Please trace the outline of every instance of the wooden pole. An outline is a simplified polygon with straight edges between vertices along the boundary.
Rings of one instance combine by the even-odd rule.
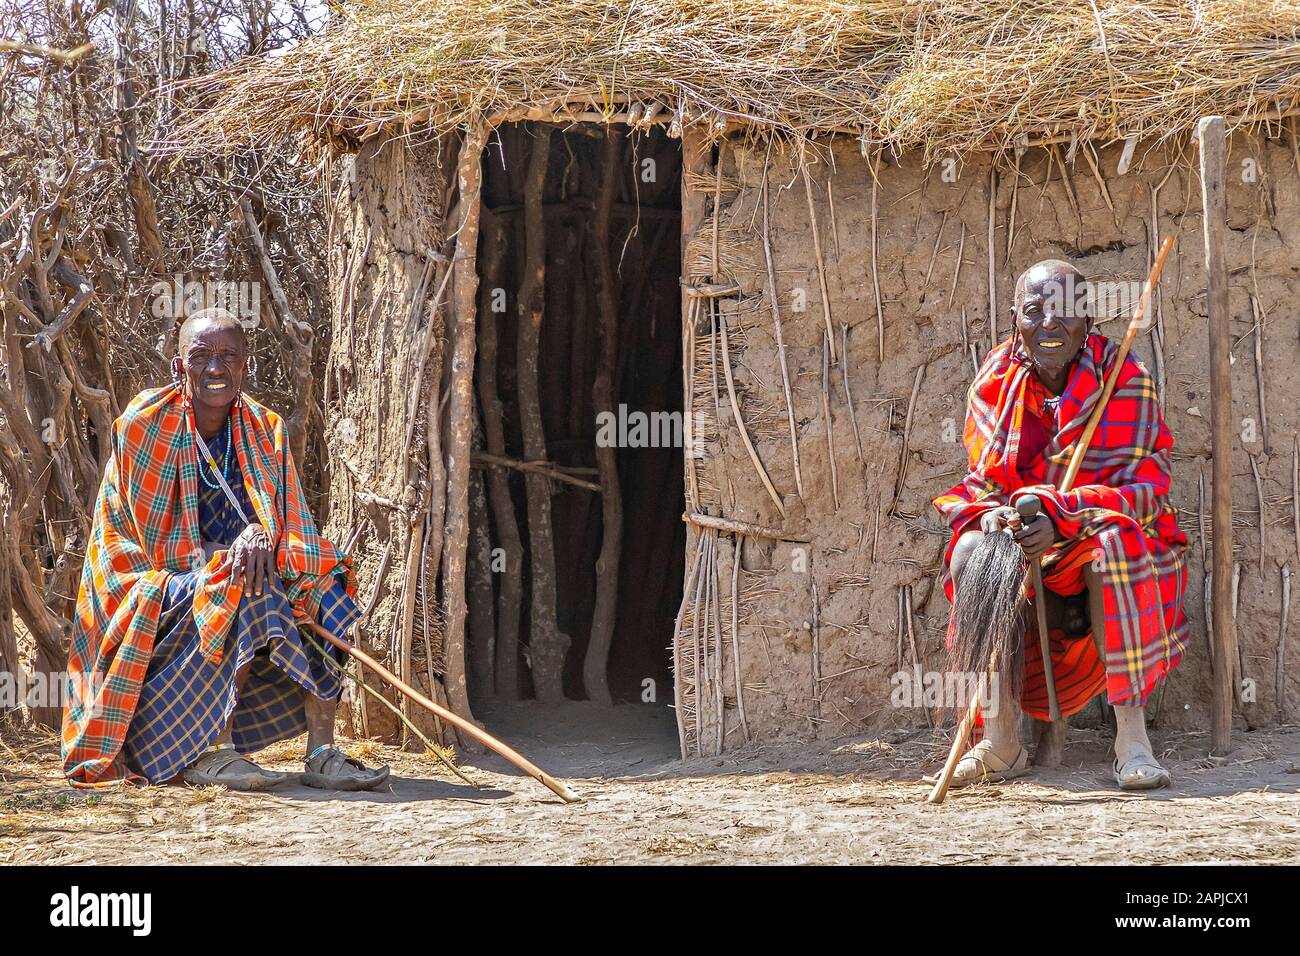
[[[602,514],[602,541],[596,564],[595,598],[583,671],[584,686],[589,699],[604,705],[612,704],[607,671],[618,612],[619,572],[623,546],[623,504],[616,448],[598,443],[595,452],[600,481]],[[610,240],[610,220],[612,206],[622,171],[623,138],[607,128],[601,158],[601,177],[593,219],[592,255],[597,281],[599,348],[596,372],[592,388],[593,404],[597,414],[616,412],[614,382],[619,355],[618,331],[619,327],[618,294]]]
[[[1211,753],[1225,755],[1231,747],[1232,662],[1236,657],[1235,621],[1231,612],[1232,550],[1232,415],[1228,277],[1224,251],[1224,234],[1227,218],[1225,180],[1226,135],[1224,118],[1219,115],[1201,118],[1197,131],[1200,155],[1209,332],[1212,460],[1212,528],[1213,615],[1211,643],[1214,668],[1211,734]]]
[[[504,317],[492,312],[490,300],[495,288],[504,288],[503,269],[507,240],[505,228],[497,217],[489,217],[484,224],[482,278],[487,287],[477,325],[477,384],[486,449],[475,452],[471,458],[489,464],[487,472],[487,489],[498,542],[503,552],[505,566],[501,572],[496,615],[495,692],[506,701],[519,700],[518,643],[523,592],[522,579],[524,552],[505,467],[514,460],[505,458],[506,444],[502,404],[498,385],[499,323]]]
[[[1049,721],[1055,725],[1062,720],[1054,674],[1054,666],[1050,651],[1050,640],[1046,612],[1045,586],[1043,582],[1041,562],[1037,560],[1030,560],[1029,568],[1034,595],[1036,620],[1049,706]],[[1041,510],[1041,500],[1035,495],[1026,495],[1017,502],[1017,509],[1024,523],[1031,523]]]
[[[580,802],[581,798],[564,784],[547,774],[520,754],[473,723],[442,707],[402,681],[367,654],[334,635],[328,630],[314,621],[308,621],[308,626],[317,636],[350,655],[360,664],[373,672],[423,708],[498,754],[558,795],[567,803]]]
[[[543,196],[554,128],[543,123],[529,127],[534,135],[524,183],[524,277],[517,300],[518,322],[516,348],[518,405],[524,460],[543,461],[547,458],[546,438],[541,408],[539,372],[540,333],[545,311],[546,241],[543,211]],[[556,596],[556,565],[550,483],[546,476],[526,471],[525,482],[531,575],[530,657],[536,698],[543,702],[563,701],[563,671],[570,640],[558,627]]]
[[[699,278],[691,276],[686,260],[691,239],[698,233],[706,217],[708,197],[703,191],[689,185],[710,173],[712,148],[702,131],[694,125],[682,129],[681,222],[680,248],[682,281],[686,283],[681,300],[682,318],[682,373],[684,429],[683,462],[686,505],[689,511],[700,511],[699,486],[695,445],[703,437],[696,435],[693,400],[695,367],[694,324],[701,299],[689,294]],[[677,719],[681,756],[685,759],[691,754],[690,735],[698,736],[698,656],[685,626],[685,618],[690,609],[701,562],[701,531],[687,534],[687,549],[692,558],[686,564],[681,603],[675,620],[672,647],[675,714]],[[692,682],[688,693],[686,686],[688,679]]]
[[[445,541],[442,564],[446,628],[444,642],[445,673],[443,679],[450,705],[464,713],[470,714],[465,669],[465,625],[468,608],[466,590],[470,512],[469,503],[469,483],[474,407],[473,378],[476,345],[477,253],[479,222],[482,151],[487,137],[487,126],[481,122],[471,122],[467,127],[458,163],[458,184],[461,205],[465,212],[456,243],[453,266],[455,326],[453,330],[447,444],[447,491]],[[408,560],[423,561],[419,548],[413,549]],[[427,428],[437,428],[437,415],[430,414]]]

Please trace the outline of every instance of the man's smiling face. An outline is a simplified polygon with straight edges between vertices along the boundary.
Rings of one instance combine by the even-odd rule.
[[[238,396],[243,384],[247,360],[247,345],[243,331],[236,324],[214,323],[200,324],[182,344],[176,361],[181,364],[189,393],[195,406],[215,412],[227,412]]]
[[[1047,262],[1033,266],[1023,275],[1017,286],[1015,319],[1020,338],[1035,367],[1049,373],[1062,371],[1069,368],[1085,343],[1091,322],[1087,313],[1086,281],[1082,275],[1064,263]]]

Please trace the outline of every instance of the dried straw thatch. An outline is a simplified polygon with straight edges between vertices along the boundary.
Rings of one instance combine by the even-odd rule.
[[[227,148],[303,132],[351,146],[383,129],[449,129],[476,114],[515,118],[575,109],[603,113],[652,107],[680,123],[702,119],[714,133],[727,121],[788,132],[842,129],[899,149],[923,145],[928,152],[1008,147],[1026,136],[1171,136],[1212,112],[1256,125],[1289,113],[1300,97],[1300,3],[1242,0],[856,0],[348,0],[327,30],[291,50],[243,64],[191,85],[195,112],[182,130],[180,148]]]

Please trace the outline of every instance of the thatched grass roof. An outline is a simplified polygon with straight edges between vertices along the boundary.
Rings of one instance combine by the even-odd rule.
[[[1288,114],[1300,100],[1300,3],[1263,0],[999,0],[349,0],[327,29],[288,52],[249,61],[189,86],[194,112],[181,131],[183,148],[231,148],[303,132],[351,146],[382,130],[447,130],[478,114],[516,117],[568,107],[609,115],[626,107],[659,109],[680,123],[703,122],[714,132],[728,121],[790,133],[844,129],[875,143],[937,152],[1004,148],[1033,137],[1071,134],[1109,139],[1133,134],[1163,138],[1191,128],[1200,115],[1222,114],[1252,125]]]

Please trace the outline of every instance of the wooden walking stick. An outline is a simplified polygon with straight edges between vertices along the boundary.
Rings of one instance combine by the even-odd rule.
[[[1072,487],[1117,381],[1120,372],[1138,332],[1144,324],[1152,292],[1159,279],[1175,238],[1172,234],[1164,240],[1118,351],[1117,357],[1105,379],[1097,404],[1077,442],[1064,478],[1058,488],[1063,494]],[[969,741],[980,707],[980,695],[975,693],[957,728],[944,766],[934,786],[927,796],[927,803],[938,804],[944,801],[957,765]],[[1050,661],[1050,656],[1044,653],[1045,667]],[[1054,685],[1049,693],[1055,696]]]
[[[1062,720],[1054,674],[1054,666],[1050,652],[1050,643],[1047,626],[1045,592],[1040,561],[1029,561],[1029,571],[1034,594],[1034,601],[1039,642],[1043,663],[1045,681],[1048,697],[1050,721],[1054,723]],[[1027,495],[1017,500],[1016,507],[1023,522],[1027,524],[1037,517],[1041,509],[1041,502],[1037,495]]]
[[[507,760],[552,791],[567,803],[580,802],[581,798],[563,783],[550,776],[510,747],[479,728],[469,721],[440,706],[407,684],[364,652],[335,636],[316,622],[308,621],[308,626],[317,636],[350,655],[360,663],[429,712],[454,726]]]

